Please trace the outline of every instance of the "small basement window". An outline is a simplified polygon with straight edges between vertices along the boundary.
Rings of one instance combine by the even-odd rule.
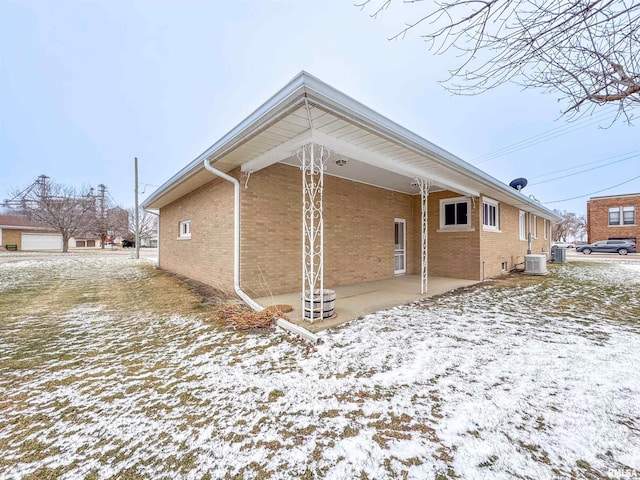
[[[470,202],[468,198],[464,197],[441,199],[440,202],[440,229],[457,229],[470,228]]]
[[[180,222],[179,227],[179,238],[184,239],[192,238],[191,237],[191,220],[186,220],[188,221],[184,221]]]

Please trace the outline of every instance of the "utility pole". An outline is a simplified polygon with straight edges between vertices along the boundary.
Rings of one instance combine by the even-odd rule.
[[[98,195],[99,203],[98,210],[99,210],[98,214],[100,219],[103,220],[106,216],[106,193],[107,187],[103,184],[98,184]]]
[[[137,157],[134,157],[135,175],[135,259],[139,259],[139,240],[139,202],[138,197],[139,193],[138,174],[138,161]]]

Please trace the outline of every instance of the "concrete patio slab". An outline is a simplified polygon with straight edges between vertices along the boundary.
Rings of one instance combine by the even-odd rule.
[[[332,318],[311,323],[302,319],[300,291],[268,297],[256,298],[257,303],[265,307],[278,304],[292,305],[293,311],[286,314],[288,320],[309,330],[315,332],[339,325],[366,314],[440,294],[459,288],[475,284],[477,281],[443,277],[429,277],[428,290],[426,295],[420,295],[420,277],[416,275],[407,275],[388,279],[335,287],[325,286],[336,291],[336,303],[335,314]]]

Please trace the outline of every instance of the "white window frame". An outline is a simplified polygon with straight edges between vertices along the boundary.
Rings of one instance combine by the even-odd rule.
[[[537,221],[538,217],[535,215],[533,215],[532,218],[532,237],[535,239],[539,238],[538,237],[537,233],[538,233],[537,225]]]
[[[547,220],[545,219],[543,219],[543,231],[544,239],[546,240],[548,239],[548,235]]]
[[[636,224],[636,217],[635,206],[623,206],[625,207],[621,207],[621,225],[619,226],[635,226]],[[625,222],[624,213],[629,211],[633,212],[633,222],[631,223],[627,223]]]
[[[500,213],[499,202],[487,197],[483,197],[482,214],[482,223],[484,231],[489,231],[500,232]],[[495,210],[495,225],[485,223],[485,206],[486,204],[489,208],[493,207]]]
[[[471,206],[471,200],[467,197],[453,197],[440,200],[440,212],[439,219],[440,229],[437,231],[450,231],[471,230],[471,219],[472,215]],[[467,207],[467,223],[463,224],[445,225],[445,206],[451,204],[458,204],[461,203],[466,203]]]
[[[615,227],[622,226],[622,221],[623,223],[621,208],[619,207],[609,207],[607,211],[608,213],[608,226],[613,226]],[[618,222],[616,223],[611,223],[611,214],[615,212],[618,216]]]
[[[406,239],[407,233],[406,219],[394,218],[394,238],[395,236],[395,230],[396,224],[401,225],[402,231],[402,242],[401,249],[396,250],[395,239],[394,240],[394,275],[406,274],[407,270],[407,250],[406,246],[407,238]],[[402,257],[403,267],[397,270],[395,268],[395,257],[401,254]]]
[[[527,240],[526,235],[527,234],[526,230],[526,212],[524,211],[519,210],[519,236],[520,240]]]
[[[184,220],[179,223],[179,232],[178,239],[191,239],[191,220]]]

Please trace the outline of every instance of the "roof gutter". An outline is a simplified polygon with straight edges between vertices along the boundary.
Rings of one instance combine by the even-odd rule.
[[[255,311],[262,311],[264,308],[256,302],[243,291],[240,286],[240,184],[237,179],[211,166],[209,159],[205,158],[203,162],[204,168],[210,172],[233,184],[234,188],[234,289],[237,295],[248,305]]]
[[[307,94],[312,101],[317,101],[325,105],[330,105],[336,114],[344,116],[370,130],[382,135],[395,142],[419,154],[428,156],[468,178],[478,181],[487,187],[500,190],[515,201],[518,201],[530,208],[535,209],[540,213],[558,221],[560,217],[546,207],[533,201],[523,194],[512,189],[490,175],[438,146],[421,137],[338,90],[307,74],[305,85]],[[473,173],[475,178],[468,174]]]
[[[198,157],[158,188],[141,203],[144,208],[148,207],[164,194],[198,172],[203,161],[206,169],[207,160],[215,161],[234,149],[247,138],[260,131],[277,117],[289,111],[298,102],[297,91],[304,88],[303,75],[298,75],[293,81],[282,89],[214,144],[202,153]]]
[[[149,196],[142,204],[146,209],[164,194],[191,176],[198,172],[202,161],[215,161],[264,128],[295,105],[299,99],[299,95],[306,95],[312,102],[316,102],[338,115],[348,119],[421,155],[425,155],[462,175],[487,187],[498,190],[526,208],[535,210],[542,216],[556,221],[560,218],[546,207],[517,192],[488,174],[378,113],[361,103],[303,71],[232,130]]]
[[[248,305],[255,311],[260,311],[265,309],[260,305],[241,289],[240,284],[240,184],[237,179],[217,169],[212,166],[209,159],[205,158],[203,161],[204,168],[210,172],[232,183],[234,187],[234,289],[237,295]],[[300,336],[314,344],[318,344],[320,340],[318,336],[301,327],[297,326],[282,318],[278,318],[276,323],[279,327],[296,335]]]

